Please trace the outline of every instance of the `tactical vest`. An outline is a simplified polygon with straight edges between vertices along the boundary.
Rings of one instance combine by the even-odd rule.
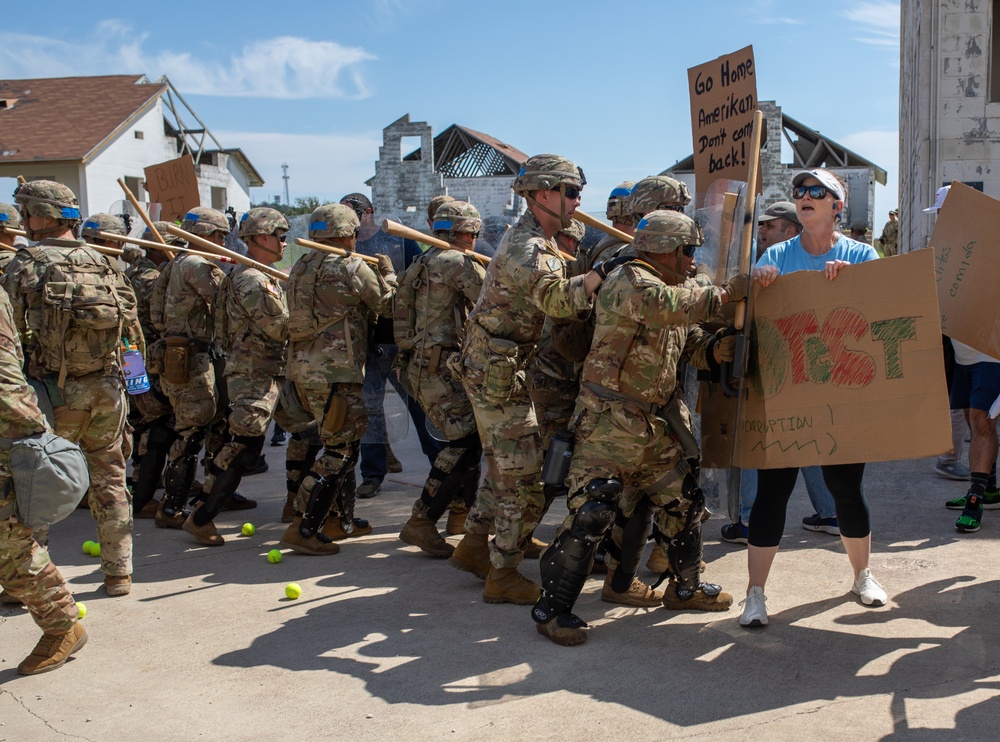
[[[343,322],[346,347],[346,362],[340,362],[336,359],[330,359],[331,364],[339,366],[353,367],[355,362],[350,324],[350,306],[333,311],[316,300],[317,294],[317,281],[321,263],[330,255],[317,251],[302,257],[295,265],[290,273],[286,291],[286,298],[289,312],[288,329],[290,343],[310,342],[339,322]]]
[[[172,260],[164,264],[150,291],[148,307],[150,323],[161,334],[165,331],[166,323],[165,307],[166,303],[166,295],[170,277],[174,264]]]
[[[421,332],[418,338],[416,331],[417,312],[416,301],[420,288],[426,285],[428,278],[425,253],[414,260],[397,278],[397,289],[393,302],[393,331],[395,342],[403,352],[411,351],[417,348],[425,333]],[[424,296],[429,299],[429,293]]]
[[[38,285],[42,300],[41,323],[33,351],[35,365],[58,375],[58,385],[62,387],[67,377],[77,377],[102,371],[108,374],[121,365],[121,339],[128,312],[134,310],[136,301],[134,293],[121,278],[119,271],[100,255],[82,247],[68,250],[48,250],[40,252],[36,259],[46,267]]]

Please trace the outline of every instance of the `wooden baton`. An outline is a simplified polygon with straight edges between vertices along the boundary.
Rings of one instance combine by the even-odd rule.
[[[456,243],[451,243],[433,236],[428,235],[389,219],[383,219],[381,227],[382,231],[391,235],[409,239],[443,249],[456,250],[476,259],[485,264],[490,263],[490,257],[479,254]]]
[[[632,236],[605,223],[588,214],[577,209],[572,215],[573,218],[586,225],[592,226],[625,243],[630,243],[634,240]]]
[[[167,224],[167,231],[185,240],[190,244],[195,244],[211,253],[228,257],[246,266],[255,268],[268,275],[278,280],[286,281],[288,276],[277,269],[217,245],[201,237],[188,232],[172,224]]]
[[[154,249],[163,251],[163,244],[137,238],[109,233],[101,231],[97,233],[101,238],[124,243],[133,244],[149,249]],[[170,250],[194,255],[200,257],[230,264],[237,264],[237,261],[229,257],[172,245]]]
[[[327,245],[303,238],[295,238],[295,244],[323,252],[341,256],[355,256],[360,258],[364,261],[374,265],[378,265],[378,259],[339,247]]]

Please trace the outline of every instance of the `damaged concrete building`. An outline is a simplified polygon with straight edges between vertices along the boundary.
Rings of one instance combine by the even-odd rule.
[[[935,202],[935,190],[956,180],[1000,199],[1000,11],[997,0],[910,0],[902,6],[900,49],[900,246],[902,251],[927,247],[935,218],[921,211]]]
[[[430,199],[438,195],[448,195],[473,203],[480,211],[486,224],[505,227],[514,223],[527,208],[524,199],[514,194],[511,188],[512,182],[527,154],[487,134],[454,124],[435,136],[427,122],[412,121],[407,113],[383,129],[383,141],[375,167],[375,175],[365,183],[371,187],[373,208],[378,216],[390,217],[414,229],[426,229],[426,209]]]

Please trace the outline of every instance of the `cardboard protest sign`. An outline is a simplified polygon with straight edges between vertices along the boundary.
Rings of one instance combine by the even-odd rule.
[[[996,278],[1000,273],[1000,201],[957,181],[952,185],[944,204],[939,212],[931,240],[935,258],[935,272],[943,333],[992,357],[1000,359],[1000,317],[995,300]]]
[[[698,194],[705,194],[713,181],[719,178],[747,182],[753,114],[757,107],[756,71],[752,46],[748,46],[740,50],[688,70],[691,106],[696,188]]]
[[[151,201],[162,204],[160,219],[166,221],[181,220],[190,209],[201,205],[197,178],[191,156],[184,156],[144,168],[145,180],[145,187]]]
[[[802,271],[781,276],[766,290],[755,284],[750,377],[737,440],[736,465],[747,468],[769,468],[898,460],[936,455],[951,448],[950,414],[941,350],[939,315],[931,251],[918,252],[846,267],[832,283],[819,271]]]

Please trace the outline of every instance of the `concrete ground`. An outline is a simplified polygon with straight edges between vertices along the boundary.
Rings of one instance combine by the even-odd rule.
[[[377,498],[359,502],[358,514],[373,521],[374,534],[345,543],[339,556],[309,557],[290,553],[276,566],[265,559],[282,534],[283,448],[265,448],[271,470],[246,480],[242,491],[261,500],[257,510],[223,514],[218,525],[228,543],[222,548],[199,547],[185,532],[157,530],[149,519],[135,522],[135,585],[129,598],[105,598],[97,560],[82,554],[81,544],[96,535],[89,513],[80,510],[52,529],[51,552],[78,599],[86,603],[90,643],[57,672],[22,679],[15,668],[39,638],[37,628],[23,609],[0,608],[0,740],[187,740],[322,739],[493,740],[718,738],[751,739],[992,739],[1000,712],[1000,643],[990,636],[1000,604],[1000,561],[996,557],[1000,513],[987,512],[981,532],[960,537],[943,502],[964,492],[964,485],[932,474],[933,459],[870,465],[865,482],[875,524],[873,570],[891,595],[888,607],[865,609],[851,593],[851,571],[838,538],[802,530],[798,521],[811,512],[801,484],[790,506],[784,540],[767,589],[770,625],[754,631],[738,626],[739,608],[717,615],[613,607],[600,601],[600,579],[589,580],[576,612],[593,627],[585,646],[559,647],[537,635],[527,607],[483,604],[481,582],[403,544],[397,538],[428,467],[411,433],[394,447],[406,471],[389,477]],[[721,517],[706,523],[707,576],[741,599],[746,583],[745,548],[719,542]],[[538,533],[549,539],[566,508],[557,502]],[[303,586],[301,599],[286,600],[283,586],[294,581]],[[249,539],[239,535],[242,522],[253,521],[258,533]],[[538,579],[538,563],[524,563],[524,573]]]

